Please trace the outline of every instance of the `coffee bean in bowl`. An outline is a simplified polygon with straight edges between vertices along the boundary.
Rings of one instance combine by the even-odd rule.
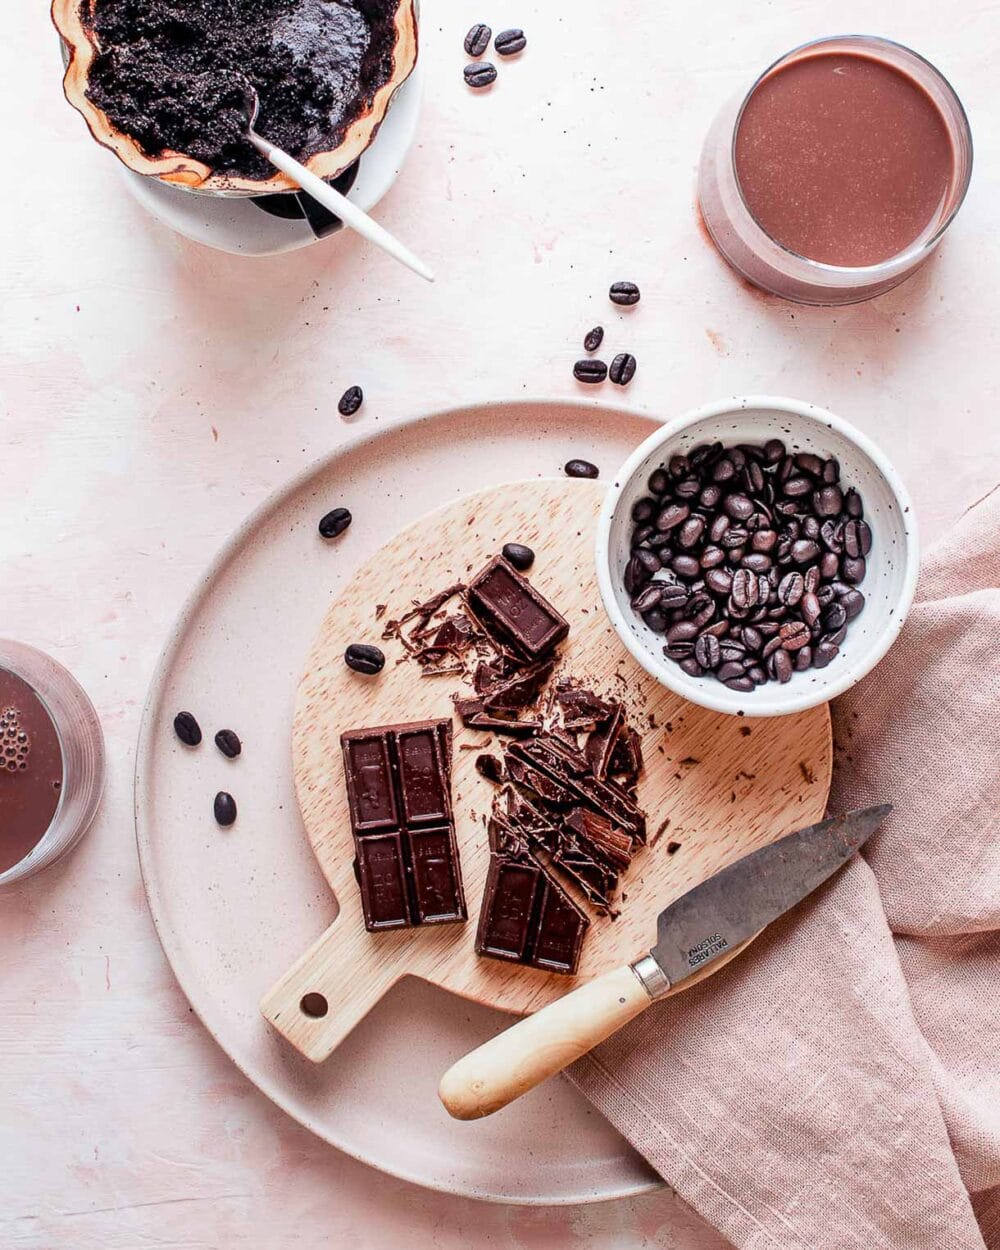
[[[893,641],[912,600],[917,568],[916,537],[906,490],[881,452],[850,426],[822,410],[790,400],[756,398],[709,406],[669,424],[646,441],[615,477],[599,521],[597,557],[600,592],[615,629],[638,661],[664,684],[694,702],[725,712],[766,716],[801,710],[832,698],[867,672]]]

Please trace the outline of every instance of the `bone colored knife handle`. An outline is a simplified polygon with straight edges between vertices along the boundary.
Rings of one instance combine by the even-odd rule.
[[[632,968],[627,965],[602,975],[527,1017],[462,1058],[445,1073],[439,1085],[439,1097],[450,1114],[457,1119],[472,1120],[492,1114],[575,1061],[646,1009],[654,1001]]]

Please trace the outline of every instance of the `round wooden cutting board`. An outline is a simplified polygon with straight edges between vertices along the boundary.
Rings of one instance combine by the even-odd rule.
[[[593,543],[604,487],[592,481],[561,479],[510,483],[451,503],[400,533],[363,566],[327,611],[298,690],[293,732],[293,773],[307,834],[341,909],[334,923],[267,995],[260,1006],[264,1015],[303,1055],[322,1061],[397,980],[412,974],[470,998],[517,1014],[535,1011],[581,982],[642,956],[655,940],[656,918],[663,906],[753,849],[823,817],[833,768],[830,721],[826,706],[779,719],[747,721],[698,708],[661,686],[638,666],[615,636],[602,607],[594,573]],[[492,742],[491,735],[456,725],[452,773],[453,802],[469,921],[370,934],[363,925],[340,748],[343,731],[452,715],[451,695],[461,688],[457,676],[426,677],[396,641],[382,641],[383,623],[456,581],[471,577],[508,541],[526,542],[537,554],[528,578],[571,623],[559,672],[625,702],[631,722],[641,731],[645,764],[637,799],[648,815],[649,839],[622,878],[618,919],[589,910],[591,921],[576,979],[479,957],[473,947],[489,856],[485,822],[496,790],[475,771],[475,757]],[[377,643],[387,654],[386,668],[376,678],[357,675],[342,660],[351,642]],[[306,994],[313,1011],[325,1001],[325,1015],[306,1014],[301,1005]]]

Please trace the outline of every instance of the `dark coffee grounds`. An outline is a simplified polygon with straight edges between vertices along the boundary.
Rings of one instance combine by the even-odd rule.
[[[150,157],[171,149],[201,161],[215,172],[265,179],[275,172],[245,139],[248,116],[243,84],[250,81],[260,95],[259,133],[300,160],[338,146],[350,124],[392,74],[394,0],[85,0],[83,14],[100,47],[89,73],[88,95],[119,130],[131,136]]]

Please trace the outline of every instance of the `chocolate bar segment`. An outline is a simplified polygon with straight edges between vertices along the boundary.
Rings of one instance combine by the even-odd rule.
[[[348,800],[357,857],[357,870],[366,928],[371,931],[417,925],[462,921],[467,918],[450,791],[451,721],[442,720],[362,729],[343,733],[341,741]]]
[[[475,949],[480,955],[570,975],[576,972],[589,920],[537,860],[525,853],[516,857],[493,853],[487,878]]]
[[[543,596],[502,557],[498,555],[470,583],[466,591],[469,604],[483,619],[486,625],[504,637],[521,653],[530,660],[541,659],[568,635],[568,622]]]

